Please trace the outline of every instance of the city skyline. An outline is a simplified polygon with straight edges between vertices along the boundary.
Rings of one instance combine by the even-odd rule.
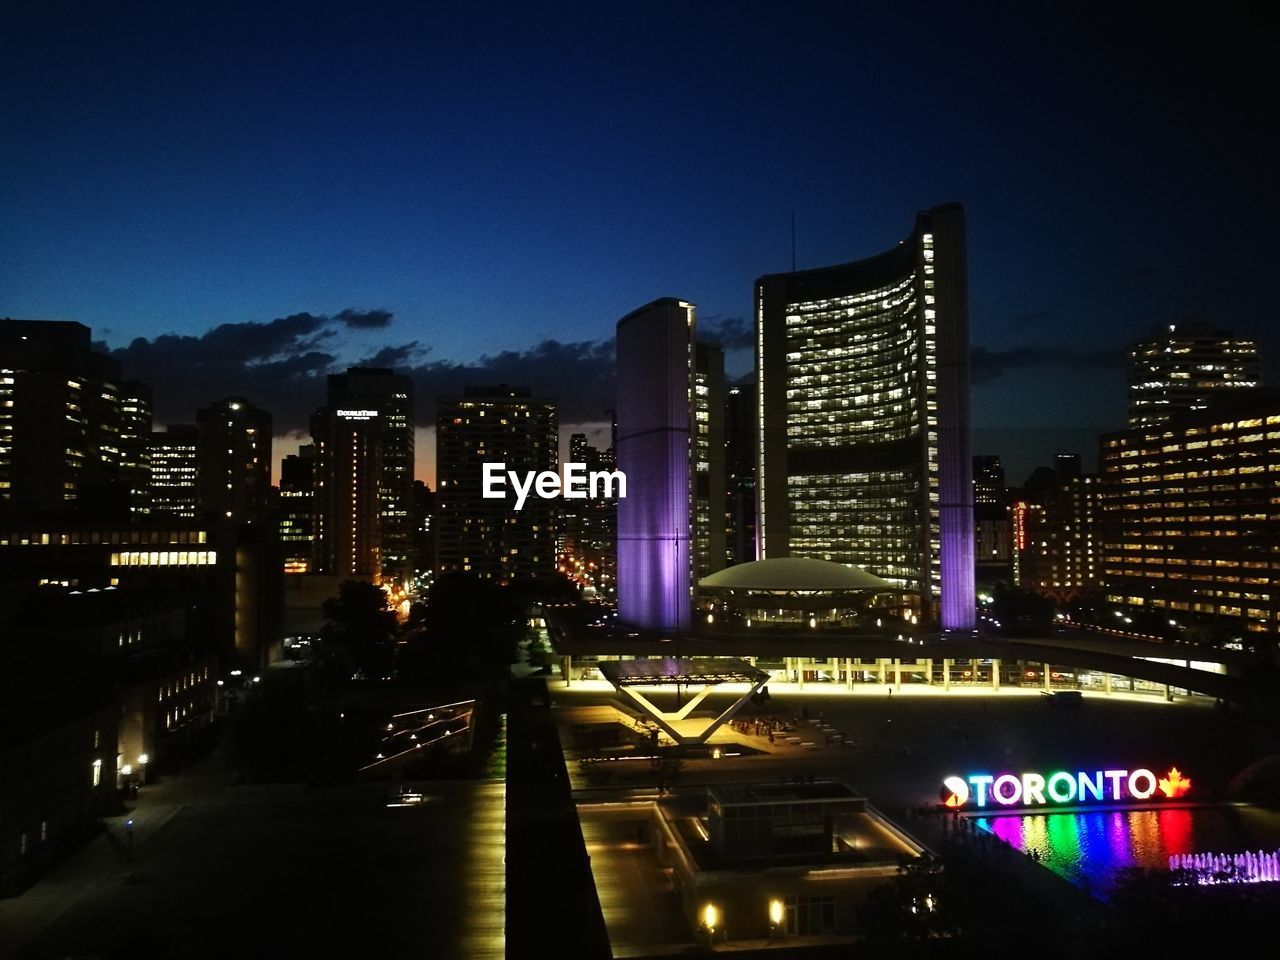
[[[815,5],[789,15],[762,6],[602,16],[569,7],[533,12],[375,14],[358,23],[337,13],[299,24],[279,10],[262,12],[250,37],[237,34],[237,15],[172,14],[126,30],[37,10],[11,32],[3,122],[19,136],[0,166],[12,185],[0,207],[18,229],[0,243],[0,315],[80,321],[113,348],[127,375],[155,385],[157,422],[180,422],[215,397],[240,394],[274,414],[285,454],[298,444],[325,376],[355,364],[394,366],[414,373],[419,423],[432,423],[431,398],[473,383],[516,383],[561,400],[565,433],[581,428],[598,443],[612,385],[611,323],[632,304],[675,294],[700,303],[701,325],[725,339],[731,379],[748,371],[751,280],[791,268],[793,213],[797,267],[824,267],[865,257],[910,226],[903,213],[956,199],[969,211],[974,377],[974,452],[1000,452],[1014,480],[1061,448],[1095,458],[1097,435],[1125,423],[1125,348],[1160,324],[1198,318],[1258,339],[1265,362],[1277,352],[1265,315],[1266,166],[1251,108],[1256,91],[1249,24],[1148,24],[1111,15],[1103,35],[1083,20],[952,22],[936,11],[901,51],[876,39],[903,33],[897,17]],[[659,79],[646,70],[651,50],[685,50],[678,67]],[[417,476],[433,481],[430,438],[419,435]],[[666,133],[688,147],[672,153]]]

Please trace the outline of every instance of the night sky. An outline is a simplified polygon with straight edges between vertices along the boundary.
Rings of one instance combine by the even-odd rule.
[[[1263,91],[1270,32],[1256,19],[1179,20],[1073,7],[1059,19],[1015,7],[903,5],[891,13],[850,4],[527,4],[294,6],[7,3],[0,7],[0,316],[81,321],[122,358],[126,374],[154,384],[158,423],[190,421],[197,406],[235,392],[273,412],[280,436],[299,429],[323,396],[323,373],[360,361],[415,369],[421,423],[433,417],[432,397],[469,383],[514,382],[560,397],[564,424],[599,423],[612,398],[612,332],[618,317],[661,295],[697,302],[702,326],[728,341],[731,373],[747,373],[751,285],[758,275],[790,269],[792,212],[802,269],[874,255],[909,234],[915,210],[956,199],[968,209],[976,451],[1004,454],[1014,483],[1062,448],[1093,455],[1098,431],[1124,425],[1123,346],[1159,324],[1201,318],[1261,339],[1269,370],[1280,352],[1270,291],[1277,257],[1274,104]],[[433,481],[432,444],[420,434],[419,476]]]

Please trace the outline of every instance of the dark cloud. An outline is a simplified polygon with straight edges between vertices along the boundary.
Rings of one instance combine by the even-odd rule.
[[[415,382],[420,425],[434,424],[435,397],[460,394],[464,386],[492,386],[504,384],[515,387],[527,387],[537,396],[557,398],[560,421],[567,423],[595,421],[602,418],[604,410],[614,406],[614,345],[612,340],[564,343],[550,338],[525,351],[507,351],[464,364],[447,361],[437,361],[418,365],[411,370]]]
[[[379,329],[388,327],[392,323],[393,315],[389,311],[379,310],[361,311],[349,308],[342,311],[335,316],[335,320],[350,328],[363,329]]]
[[[357,365],[367,367],[400,369],[413,363],[429,352],[428,348],[422,347],[416,340],[405,344],[383,347],[372,355],[359,361]]]
[[[1043,347],[1025,347],[1006,350],[993,350],[983,347],[973,347],[971,351],[971,382],[976,385],[993,381],[1006,374],[1032,369],[1054,366],[1079,369],[1099,369],[1112,368],[1122,365],[1125,360],[1125,351],[1118,349],[1109,349],[1090,351],[1074,351],[1066,349]]]
[[[751,347],[754,341],[754,331],[752,322],[742,317],[724,317],[717,314],[698,318],[697,325],[697,337],[699,341],[721,344],[726,351]]]
[[[242,396],[273,414],[279,432],[303,428],[311,411],[323,401],[324,376],[333,370],[337,357],[328,344],[341,327],[361,327],[361,321],[351,322],[351,317],[385,316],[384,326],[391,316],[384,311],[361,311],[349,309],[333,316],[303,312],[271,320],[221,324],[200,335],[164,334],[151,339],[137,338],[124,347],[113,349],[100,346],[120,361],[124,376],[148,383],[153,389],[156,423],[191,422],[197,409],[228,395]],[[391,363],[401,363],[416,343],[378,353]]]

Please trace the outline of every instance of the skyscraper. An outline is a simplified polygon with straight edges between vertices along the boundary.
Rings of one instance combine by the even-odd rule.
[[[756,365],[759,393],[760,445],[758,538],[762,558],[793,556],[825,559],[857,565],[901,587],[908,606],[947,629],[969,630],[974,626],[973,514],[969,451],[967,293],[963,210],[955,203],[919,213],[913,232],[892,250],[869,259],[826,268],[762,277],[756,284]]]
[[[148,445],[149,497],[151,515],[159,519],[177,519],[194,520],[201,516],[199,491],[197,482],[198,464],[197,454],[198,434],[195,424],[170,424],[166,430],[151,432]]]
[[[463,396],[440,397],[437,408],[436,570],[439,574],[468,573],[505,583],[515,579],[555,572],[555,501],[531,494],[518,511],[510,484],[505,486],[506,498],[483,497],[483,463],[504,463],[506,471],[556,471],[559,465],[557,412],[553,400],[532,397],[528,389],[503,386],[465,388]]]
[[[1145,632],[1172,623],[1196,641],[1249,643],[1273,658],[1280,633],[1280,515],[1275,502],[1276,480],[1280,472],[1280,399],[1273,391],[1239,392],[1218,398],[1208,409],[1160,424],[1103,435],[1101,447],[1103,574],[1108,599],[1136,616],[1149,615],[1138,624]]]
[[[690,542],[695,470],[691,437],[695,420],[695,306],[685,301],[665,297],[634,311],[618,321],[616,339],[617,401],[617,465],[628,481],[628,496],[618,502],[618,614],[624,621],[651,629],[668,631],[688,628],[691,619],[693,562]]]
[[[756,448],[757,424],[755,383],[735,384],[727,390],[725,409],[726,536],[726,562],[730,565],[756,560]]]
[[[285,574],[303,574],[311,572],[315,565],[314,508],[315,445],[307,444],[299,447],[298,453],[285,457],[281,463],[279,491],[279,527]]]
[[[316,451],[316,534],[319,544],[318,560],[322,572],[371,578],[402,577],[409,573],[413,541],[411,509],[414,457],[413,391],[411,378],[384,368],[351,368],[345,373],[328,377],[327,403],[312,419],[312,433]]]
[[[77,322],[0,320],[0,509],[26,515],[32,511],[125,519],[143,507],[143,473],[136,462],[150,423],[142,425],[150,410],[139,409],[146,389],[136,384],[126,391],[129,410],[123,428],[121,372],[116,360],[92,350],[90,329]]]
[[[1151,337],[1130,347],[1129,392],[1129,426],[1138,427],[1159,423],[1181,414],[1205,409],[1212,398],[1228,391],[1261,386],[1261,363],[1256,342],[1203,323],[1170,324]]]
[[[992,583],[1011,578],[1011,527],[1005,473],[999,455],[973,456],[974,517],[975,531],[975,579],[980,583]]]
[[[558,562],[563,572],[583,585],[594,588],[602,594],[612,595],[615,588],[616,560],[616,501],[610,498],[561,500],[557,528],[557,548]],[[613,449],[602,450],[589,443],[585,434],[575,433],[570,436],[570,462],[584,464],[588,473],[615,470]]]
[[[201,512],[210,523],[262,523],[270,506],[271,473],[272,417],[243,398],[234,397],[221,400],[197,411],[197,482]]]
[[[725,567],[726,511],[725,439],[725,395],[724,352],[719,345],[697,342],[694,351],[693,422],[691,430],[693,465],[692,543],[694,583]]]

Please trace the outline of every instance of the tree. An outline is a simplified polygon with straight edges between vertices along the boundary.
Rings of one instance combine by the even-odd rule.
[[[400,661],[400,674],[419,681],[432,680],[431,673],[443,667],[488,675],[506,675],[516,658],[518,642],[523,633],[524,604],[507,588],[470,574],[445,574],[437,579],[415,621],[422,629],[408,639]]]
[[[379,587],[364,581],[350,580],[342,583],[338,596],[325,601],[322,606],[327,621],[323,637],[367,678],[375,679],[390,676],[393,660],[392,641],[398,626],[396,615],[388,606],[386,595]]]

